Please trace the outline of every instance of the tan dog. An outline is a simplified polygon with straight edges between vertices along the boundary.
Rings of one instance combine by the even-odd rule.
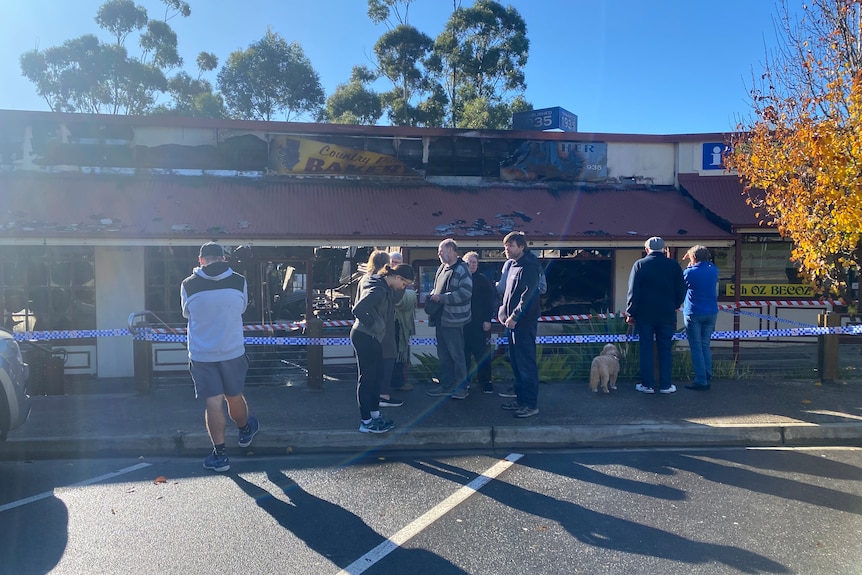
[[[590,374],[590,390],[597,393],[600,382],[604,393],[609,393],[609,389],[616,390],[616,382],[620,368],[619,358],[620,354],[616,346],[610,343],[605,345],[600,354],[592,360]]]

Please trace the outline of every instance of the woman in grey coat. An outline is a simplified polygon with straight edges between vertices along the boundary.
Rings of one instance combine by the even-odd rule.
[[[404,289],[413,282],[414,272],[412,267],[404,264],[393,267],[387,264],[377,274],[367,275],[362,278],[359,291],[360,295],[352,311],[356,319],[351,329],[350,338],[357,356],[359,374],[357,390],[357,398],[362,422],[358,430],[365,433],[385,433],[394,427],[395,423],[380,416],[379,405],[380,388],[383,378],[383,341],[387,333],[387,324],[394,315],[394,289]]]

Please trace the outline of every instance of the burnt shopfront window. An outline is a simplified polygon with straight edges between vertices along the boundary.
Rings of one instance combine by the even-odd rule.
[[[740,247],[740,299],[811,299],[815,295],[810,286],[799,274],[798,268],[791,259],[792,244],[783,240],[777,236],[747,236]],[[735,301],[735,255],[733,247],[709,247],[713,262],[719,269],[719,282],[718,293],[720,301]],[[677,254],[681,267],[685,267],[689,262],[681,260],[686,250],[682,249]]]
[[[199,247],[189,246],[168,246],[166,247],[150,247],[146,249],[145,267],[146,295],[145,303],[146,309],[153,312],[164,321],[169,324],[183,324],[186,320],[182,317],[180,294],[180,286],[182,281],[191,274],[193,270],[198,264]]]
[[[542,298],[542,315],[570,315],[609,311],[612,305],[612,290],[613,260],[610,250],[598,249],[565,249],[561,250],[545,250],[539,254],[544,267],[548,286],[546,294]]]
[[[242,320],[249,323],[304,319],[306,306],[307,261],[313,260],[315,283],[315,309],[328,307],[324,299],[335,301],[349,311],[346,297],[338,297],[334,288],[338,286],[345,249],[317,249],[298,247],[262,247],[236,246],[224,243],[229,252],[227,262],[234,271],[246,277],[248,290],[248,306]],[[187,321],[182,315],[180,291],[181,282],[198,266],[199,246],[147,247],[145,269],[146,291],[146,309],[153,312],[166,323],[173,325],[184,325]]]
[[[19,246],[0,248],[0,281],[3,287],[2,292],[3,326],[16,331],[93,330],[96,326],[94,249],[90,247],[64,246]]]
[[[539,258],[545,273],[548,285],[546,294],[541,297],[542,315],[571,315],[608,311],[611,306],[613,260],[610,250],[592,249],[533,250],[533,254]],[[493,249],[479,249],[480,259],[478,272],[486,276],[495,284],[500,281],[502,268],[505,262],[503,250]],[[414,260],[414,265],[418,265],[419,275],[416,282],[419,292],[419,301],[421,306],[433,287],[434,275],[440,262],[429,259]],[[472,248],[459,248],[459,253],[465,253]]]

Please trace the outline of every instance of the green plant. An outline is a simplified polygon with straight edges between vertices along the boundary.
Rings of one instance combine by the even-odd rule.
[[[413,356],[420,362],[417,364],[411,363],[409,370],[411,376],[415,381],[431,383],[432,379],[439,374],[439,358],[429,353],[413,353]]]
[[[539,382],[559,382],[570,381],[573,377],[580,354],[576,348],[556,346],[552,347],[537,345],[537,359]],[[510,377],[512,372],[510,363],[507,357],[501,356],[495,360],[492,365],[495,371],[498,367],[506,370]]]

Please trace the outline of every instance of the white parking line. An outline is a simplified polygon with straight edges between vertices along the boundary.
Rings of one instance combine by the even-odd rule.
[[[78,487],[90,485],[147,467],[151,465],[150,463],[139,463],[139,464],[93,478],[82,481],[65,487]],[[5,504],[0,506],[0,512],[2,512],[44,499],[54,496],[54,490],[46,492]]]
[[[359,575],[432,524],[510,467],[524,455],[513,453],[491,467],[479,476],[389,538],[342,570],[338,575]]]

